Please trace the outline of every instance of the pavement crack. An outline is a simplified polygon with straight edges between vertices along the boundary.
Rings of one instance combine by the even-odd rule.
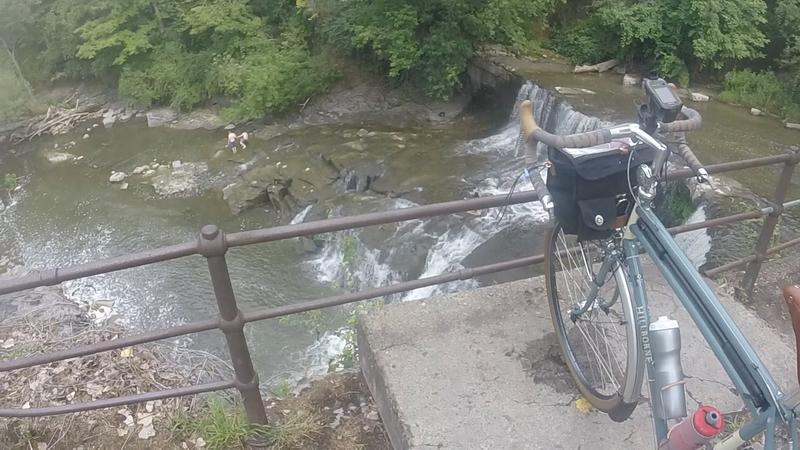
[[[696,403],[699,405],[701,405],[704,403],[700,401],[694,396],[694,394],[687,388],[686,387],[685,391],[688,396]]]
[[[731,386],[717,380],[707,379],[699,376],[695,376],[687,374],[684,374],[684,377],[687,378],[691,379],[695,379],[702,382],[706,382],[716,384],[723,387],[727,390],[731,390]]]
[[[526,401],[522,401],[514,399],[510,399],[515,403],[524,405],[529,406],[554,407],[571,407],[576,398],[577,397],[573,397],[565,402],[543,403],[539,402],[535,400]]]
[[[636,430],[634,429],[632,430],[631,430],[627,437],[626,436],[623,440],[623,442],[627,441],[628,442],[632,442],[633,435],[634,435]]]
[[[383,352],[395,347],[405,346],[414,347],[416,347],[414,345],[406,342],[402,342],[398,343],[395,343],[382,347],[377,350],[379,352]]]

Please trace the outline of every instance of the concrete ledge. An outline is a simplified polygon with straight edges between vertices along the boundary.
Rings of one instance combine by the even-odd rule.
[[[440,448],[445,449],[641,449],[654,447],[647,398],[643,399],[632,418],[623,423],[615,423],[604,414],[594,411],[583,413],[574,406],[579,395],[562,361],[551,323],[542,279],[529,279],[422,301],[394,304],[362,316],[358,328],[358,342],[363,371],[394,449]],[[668,314],[680,321],[683,338],[683,359],[691,410],[700,402],[715,404],[727,412],[741,409],[741,403],[730,391],[730,383],[691,321],[655,270],[646,265],[652,314]],[[786,339],[744,307],[723,294],[721,298],[779,381],[793,390],[794,350]]]

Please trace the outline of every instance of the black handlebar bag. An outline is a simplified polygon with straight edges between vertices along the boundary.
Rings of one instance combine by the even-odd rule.
[[[555,216],[566,234],[577,235],[580,241],[602,239],[609,237],[617,229],[625,226],[633,205],[633,193],[630,188],[636,189],[636,169],[638,165],[652,163],[656,152],[648,146],[634,146],[631,140],[623,140],[588,148],[572,149],[564,149],[548,148],[548,154],[550,165],[546,183],[553,199]],[[628,174],[629,161],[631,170]]]

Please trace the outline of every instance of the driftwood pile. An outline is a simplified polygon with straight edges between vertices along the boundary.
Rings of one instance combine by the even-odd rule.
[[[25,128],[17,131],[11,137],[11,143],[14,144],[30,140],[36,137],[47,134],[54,135],[63,134],[74,128],[77,124],[86,120],[100,117],[102,112],[97,109],[98,105],[90,102],[81,104],[81,99],[78,98],[74,100],[74,106],[54,106],[48,107],[47,113],[43,116],[32,119]],[[62,105],[67,105],[72,103],[73,99],[71,98],[63,102]]]

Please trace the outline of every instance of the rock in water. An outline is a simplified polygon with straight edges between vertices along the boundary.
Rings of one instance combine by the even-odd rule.
[[[369,133],[367,130],[362,128],[361,130],[360,128],[356,134],[357,136],[362,138],[368,135]]]
[[[208,165],[204,162],[184,162],[176,169],[170,170],[168,166],[162,166],[155,171],[155,175],[150,182],[159,196],[166,197],[179,196],[183,197],[195,195],[200,191],[202,178],[208,171]]]
[[[577,95],[586,94],[591,95],[595,94],[595,92],[587,89],[556,86],[554,89],[559,93],[563,95]]]
[[[122,182],[120,186],[120,189],[123,190],[127,190],[129,186],[130,185],[126,182]]]
[[[786,122],[785,125],[786,128],[800,130],[800,123],[794,123]]]
[[[105,112],[103,116],[102,121],[104,127],[109,128],[113,126],[117,119],[117,112],[115,109],[111,108]]]
[[[148,170],[149,170],[150,167],[148,165],[145,165],[141,166],[137,166],[132,172],[132,174],[136,175],[141,174]]]
[[[109,180],[110,183],[120,183],[126,179],[127,175],[125,172],[113,172],[110,177]]]
[[[612,59],[607,61],[592,65],[580,65],[575,67],[573,71],[574,73],[597,72],[604,72],[609,70],[620,64],[620,61],[616,59]]]
[[[60,163],[68,161],[72,161],[76,159],[76,156],[70,153],[62,152],[49,152],[45,154],[46,159],[51,163]]]
[[[760,109],[756,108],[751,108],[750,110],[750,114],[755,116],[759,116],[763,115],[763,113]]]
[[[697,102],[708,102],[711,98],[707,95],[695,92],[691,92],[691,97],[692,101]]]
[[[83,139],[89,139],[90,137],[91,136],[87,133],[83,135]]]
[[[641,83],[641,79],[637,76],[630,74],[624,74],[622,82],[623,86],[637,86]]]
[[[146,116],[148,127],[160,127],[165,125],[175,120],[178,116],[177,112],[174,111],[168,108],[156,108],[158,109],[153,109],[147,112]]]
[[[171,165],[173,169],[178,169],[181,167],[182,163],[180,160],[176,160],[172,162]]]

